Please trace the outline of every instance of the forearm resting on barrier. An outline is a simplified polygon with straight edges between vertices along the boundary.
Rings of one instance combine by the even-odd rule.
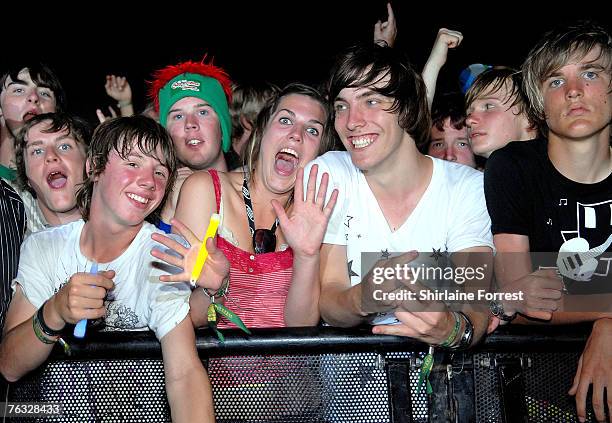
[[[186,318],[161,339],[162,353],[164,361],[164,368],[166,388],[172,416],[172,421],[188,423],[195,422],[214,422],[214,416],[211,386],[206,372],[198,356],[195,346],[195,334],[188,318]]]

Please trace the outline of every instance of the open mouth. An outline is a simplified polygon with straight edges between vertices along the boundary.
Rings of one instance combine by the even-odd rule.
[[[286,176],[291,174],[297,169],[299,162],[299,154],[295,150],[288,148],[284,148],[276,154],[275,161],[275,168],[278,173]]]
[[[63,172],[56,171],[55,172],[51,172],[47,177],[47,182],[51,188],[56,189],[60,189],[65,187],[67,182],[67,176],[62,173]]]
[[[38,115],[38,113],[34,111],[28,111],[23,117],[23,121],[27,122],[28,121],[34,117]]]

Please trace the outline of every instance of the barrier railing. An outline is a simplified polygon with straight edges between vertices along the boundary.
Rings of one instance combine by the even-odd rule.
[[[577,422],[573,398],[566,393],[571,385],[579,357],[590,330],[590,325],[557,326],[502,327],[472,351],[451,354],[437,350],[431,378],[434,394],[428,397],[417,385],[420,365],[427,345],[407,338],[372,335],[369,328],[340,329],[331,327],[279,329],[256,329],[250,337],[237,330],[225,330],[225,343],[220,342],[207,330],[197,331],[197,347],[211,378],[216,417],[219,422],[498,422]],[[16,383],[5,384],[3,398],[8,402],[45,402],[62,404],[62,414],[31,421],[87,422],[91,421],[120,422],[132,421],[163,422],[170,420],[164,385],[163,367],[160,345],[151,332],[91,332],[84,341],[71,340],[73,355],[68,358],[56,347],[48,362]]]

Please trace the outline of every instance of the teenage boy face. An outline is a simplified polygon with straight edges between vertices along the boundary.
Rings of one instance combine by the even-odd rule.
[[[171,108],[167,116],[166,127],[172,138],[177,156],[181,163],[195,170],[203,170],[212,166],[221,154],[222,134],[218,116],[211,106],[204,100],[194,97],[186,97],[176,102]]]
[[[49,127],[51,121],[43,121],[31,127],[25,137],[26,143],[23,153],[26,173],[30,185],[36,193],[38,203],[44,214],[53,213],[66,213],[76,208],[76,191],[82,182],[86,156],[84,146],[75,139],[67,130],[51,133],[45,132]]]
[[[582,58],[575,58],[548,77],[543,84],[544,109],[550,134],[565,138],[578,139],[590,137],[599,133],[605,128],[609,126],[612,118],[612,108],[611,79],[610,70],[604,68],[603,60],[599,58],[599,46]]]
[[[461,129],[457,129],[450,123],[450,117],[444,120],[443,130],[440,130],[434,125],[431,130],[431,141],[428,148],[428,155],[445,160],[460,163],[475,168],[476,166],[473,152],[469,143],[467,135],[467,129],[464,125]]]
[[[123,158],[113,149],[109,154],[108,162],[103,172],[94,178],[95,182],[91,206],[91,218],[97,217],[122,226],[136,226],[142,224],[145,218],[157,208],[163,199],[169,175],[169,169],[156,157],[163,157],[162,150],[158,147],[153,158],[145,154],[136,147],[134,147],[127,157]]]
[[[393,99],[377,93],[370,87],[343,88],[334,101],[334,126],[344,146],[351,156],[352,161],[360,170],[372,170],[382,167],[394,154],[403,142],[403,138],[407,135],[399,125],[397,113],[388,112],[393,103]],[[389,80],[386,78],[376,84],[385,85]]]
[[[508,97],[508,88],[502,87],[496,93],[486,92],[471,103],[466,111],[467,115],[466,124],[468,128],[468,135],[471,142],[473,153],[488,158],[492,152],[503,147],[512,141],[522,140],[529,124],[525,114],[520,114],[517,106],[510,107],[514,99]]]
[[[17,81],[13,81],[10,76],[7,77],[0,95],[0,109],[2,119],[12,134],[16,134],[23,125],[23,122],[28,120],[34,116],[43,113],[54,112],[56,109],[56,102],[55,95],[51,89],[46,87],[37,86],[32,80],[28,69],[24,68],[19,72]]]

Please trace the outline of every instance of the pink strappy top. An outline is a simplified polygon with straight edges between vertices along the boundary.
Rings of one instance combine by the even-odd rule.
[[[221,249],[230,263],[230,289],[225,304],[240,317],[247,327],[285,327],[284,314],[285,303],[292,280],[293,251],[289,246],[286,250],[257,255],[239,248],[229,242],[221,236],[217,236],[217,247]],[[213,180],[217,209],[219,213],[221,198],[221,185],[217,171],[212,169],[208,171]],[[219,321],[219,328],[236,327],[226,320]]]

